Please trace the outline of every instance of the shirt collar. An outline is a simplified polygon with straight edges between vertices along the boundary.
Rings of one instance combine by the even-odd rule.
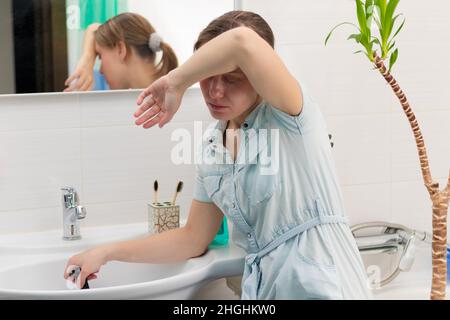
[[[261,116],[257,116],[265,112],[265,103],[267,102],[263,101],[257,105],[253,111],[246,117],[245,121],[241,124],[241,129],[245,130],[252,129],[258,129],[261,124]],[[224,132],[227,126],[228,121],[224,120],[218,120],[214,128],[214,132],[206,137],[206,143],[211,144],[214,142],[221,141]],[[216,136],[220,132],[222,136]]]
[[[252,128],[254,129],[258,129],[261,121],[259,119],[258,115],[263,112],[263,107],[265,106],[265,102],[263,101],[255,107],[252,111],[245,119],[241,126],[241,128],[245,130],[248,129]],[[227,121],[223,120],[219,120],[216,129],[218,129],[223,133],[227,125]]]

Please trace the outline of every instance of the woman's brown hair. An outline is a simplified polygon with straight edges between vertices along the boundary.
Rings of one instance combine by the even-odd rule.
[[[150,49],[149,43],[150,35],[156,32],[154,28],[147,19],[140,15],[135,13],[122,13],[110,19],[100,26],[95,33],[95,41],[101,46],[108,48],[115,48],[122,40],[129,51],[130,47],[142,58],[148,58],[155,64],[156,53]],[[174,69],[178,67],[178,59],[172,48],[166,42],[161,42],[160,47],[163,53],[161,61],[156,66],[157,72],[155,76],[157,79],[165,75]]]
[[[259,15],[253,12],[236,10],[235,11],[231,11],[213,20],[200,34],[197,41],[194,46],[194,51],[199,49],[202,45],[223,33],[232,29],[243,26],[247,27],[253,30],[274,48],[275,44],[274,34],[268,23]]]

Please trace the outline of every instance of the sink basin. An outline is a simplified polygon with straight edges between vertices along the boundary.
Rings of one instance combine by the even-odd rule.
[[[0,298],[29,299],[126,299],[138,299],[142,298],[153,299],[165,299],[170,298],[179,299],[188,298],[194,291],[206,279],[207,267],[213,262],[214,252],[209,252],[203,256],[176,264],[139,264],[116,262],[110,262],[100,270],[98,279],[89,281],[90,290],[68,290],[62,274],[68,258],[59,258],[21,265],[0,270]]]
[[[243,271],[245,252],[231,243],[225,247],[213,248],[207,251],[203,256],[191,259],[184,262],[171,264],[142,264],[138,263],[110,262],[103,266],[98,274],[98,279],[89,281],[90,290],[67,290],[66,281],[63,277],[63,272],[69,257],[78,252],[100,244],[138,238],[148,235],[145,223],[136,224],[86,228],[82,230],[83,239],[74,241],[62,241],[60,230],[7,236],[0,236],[0,299],[140,299],[190,299],[205,285],[214,280],[231,276],[241,275]]]

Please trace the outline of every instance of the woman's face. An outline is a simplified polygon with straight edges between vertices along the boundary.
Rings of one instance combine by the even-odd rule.
[[[230,120],[235,119],[243,114],[251,108],[254,107],[258,99],[258,95],[243,72],[239,69],[232,72],[211,77],[200,81],[200,85],[203,95],[211,114],[215,119],[222,120]]]
[[[119,50],[118,46],[112,49],[101,46],[96,43],[96,51],[101,61],[100,73],[104,76],[111,90],[112,89],[126,89],[125,79],[127,74],[126,64],[122,62],[120,57]]]

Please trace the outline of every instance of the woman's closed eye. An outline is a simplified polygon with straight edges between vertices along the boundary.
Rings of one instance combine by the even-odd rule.
[[[226,83],[233,84],[240,82],[242,79],[241,77],[237,76],[229,75],[224,76],[223,78]]]

